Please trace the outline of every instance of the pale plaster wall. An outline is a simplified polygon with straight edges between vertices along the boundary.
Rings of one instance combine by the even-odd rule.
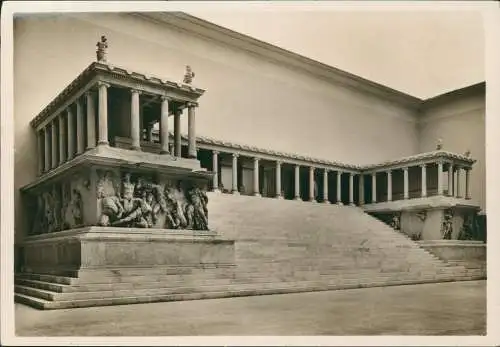
[[[485,150],[485,96],[484,92],[478,91],[479,92],[451,100],[445,103],[428,108],[422,113],[419,125],[419,135],[420,141],[419,152],[434,151],[438,137],[443,139],[443,149],[451,152],[462,153],[469,149],[473,158],[477,160],[471,172],[471,192],[472,200],[479,204],[482,209],[486,210],[486,173]],[[465,175],[463,172],[461,182],[462,192],[465,192]],[[447,176],[445,173],[444,178],[445,187],[447,187]]]

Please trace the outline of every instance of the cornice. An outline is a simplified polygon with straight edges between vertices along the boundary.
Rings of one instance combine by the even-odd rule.
[[[478,83],[461,88],[442,94],[423,100],[420,108],[423,112],[427,109],[438,106],[461,99],[472,96],[479,95],[484,95],[486,90],[486,82],[483,81]]]
[[[152,12],[150,13],[132,13],[131,15],[161,24],[170,26],[182,31],[186,32],[230,46],[281,64],[285,63],[289,66],[309,73],[333,83],[363,92],[416,110],[423,100],[339,69],[265,42],[220,26],[182,12]]]

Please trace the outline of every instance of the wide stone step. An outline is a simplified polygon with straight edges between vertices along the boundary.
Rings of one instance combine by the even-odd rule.
[[[215,290],[204,292],[176,294],[151,294],[140,296],[116,297],[89,299],[71,300],[51,301],[38,298],[16,292],[15,297],[16,302],[23,303],[41,309],[53,309],[83,307],[125,304],[144,303],[167,301],[194,300],[201,299],[259,295],[282,294],[288,293],[316,291],[361,288],[365,287],[388,286],[410,284],[430,283],[463,280],[474,280],[474,278],[461,278],[444,277],[440,278],[429,278],[414,280],[388,280],[380,283],[375,281],[367,282],[359,281],[356,283],[348,283],[331,285],[323,283],[310,282],[292,283],[283,283],[275,284],[271,287],[262,287],[258,285],[242,287],[243,286],[235,286],[233,290],[215,291]]]

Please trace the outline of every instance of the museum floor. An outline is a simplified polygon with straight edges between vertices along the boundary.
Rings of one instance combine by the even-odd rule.
[[[347,290],[203,300],[56,310],[52,311],[41,311],[16,303],[16,335],[21,336],[163,336],[222,335],[434,335],[484,335],[486,331],[486,281],[466,281],[460,282],[398,286]]]

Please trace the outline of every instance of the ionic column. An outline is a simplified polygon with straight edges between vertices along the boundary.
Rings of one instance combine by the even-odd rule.
[[[80,98],[79,97],[76,101],[77,114],[76,125],[77,148],[77,154],[79,154],[83,153],[85,145],[84,123],[84,116],[82,102]]]
[[[387,201],[392,201],[392,170],[387,170]]]
[[[67,130],[64,117],[64,113],[63,113],[58,117],[59,119],[59,165],[62,165],[66,160],[66,130]]]
[[[197,158],[196,143],[196,138],[195,115],[195,104],[190,103],[189,105],[188,103],[188,156],[191,158]]]
[[[457,166],[456,171],[456,192],[455,196],[458,198],[462,198],[462,193],[460,184],[461,182],[461,167]]]
[[[281,163],[280,161],[276,161],[276,198],[280,199],[283,198],[281,192]]]
[[[99,131],[99,138],[98,145],[109,145],[108,138],[108,107],[107,103],[108,103],[107,89],[110,85],[102,82],[98,82],[99,94],[99,113],[98,117]]]
[[[437,181],[437,195],[443,195],[443,164],[442,162],[438,162],[437,165],[437,176],[438,174]]]
[[[329,170],[328,169],[324,169],[323,174],[323,202],[328,204],[330,203],[328,195],[328,174]]]
[[[470,190],[470,174],[471,168],[467,167],[466,169],[465,167],[465,199],[471,199]]]
[[[140,151],[141,147],[140,143],[141,139],[140,113],[140,97],[141,91],[133,89],[131,91],[131,116],[130,123],[131,127],[130,130],[132,143],[131,145],[131,149],[136,151]]]
[[[161,98],[161,107],[160,130],[160,154],[170,154],[169,147],[169,131],[168,127],[169,107],[169,101],[167,97],[163,96]],[[213,187],[217,187],[217,183],[216,185]],[[214,159],[217,160],[217,158]]]
[[[75,142],[75,134],[74,121],[74,117],[73,113],[69,107],[67,110],[67,137],[68,141],[67,148],[68,154],[67,159],[69,160],[73,159],[75,150],[74,146]]]
[[[259,187],[260,187],[259,180],[259,158],[255,157],[253,159],[254,164],[253,177],[253,195],[256,196],[260,196]]]
[[[237,168],[238,160],[238,154],[234,153],[232,155],[232,194],[236,194],[235,195],[239,194],[238,187],[238,172]]]
[[[422,164],[421,167],[421,197],[423,198],[427,196],[427,181],[426,168],[426,164]]]
[[[364,191],[364,176],[365,175],[361,174],[359,176],[359,204],[360,206],[364,205],[365,201],[364,200],[365,196]]]
[[[213,185],[213,191],[217,192],[219,191],[218,182],[218,178],[219,174],[218,169],[218,156],[219,152],[215,150],[213,150],[212,153],[212,170],[214,173],[212,187]],[[168,141],[167,143],[167,150],[168,148]],[[162,141],[162,147],[163,145],[163,139]]]
[[[376,203],[377,201],[377,185],[376,187],[377,182],[376,177],[376,172],[372,173],[372,203]]]
[[[56,168],[58,163],[57,162],[57,149],[58,151],[57,142],[58,135],[56,132],[55,117],[53,121],[52,120],[51,131],[51,166],[52,168]]]
[[[404,177],[404,199],[409,199],[409,169],[408,167],[404,167],[403,169]]]
[[[39,175],[43,174],[44,167],[44,153],[42,150],[43,145],[44,145],[41,132],[43,131],[41,130],[37,131],[36,130],[37,146],[37,156],[38,162],[37,160],[38,168],[37,166],[38,174]]]
[[[448,196],[453,196],[454,194],[453,184],[454,168],[452,163],[450,163],[448,169]]]
[[[294,180],[295,188],[295,200],[299,201],[301,200],[300,187],[300,165],[295,165],[295,182]]]
[[[88,91],[86,94],[87,117],[87,149],[95,148],[96,144],[96,120],[95,107],[94,98],[92,92]]]
[[[177,110],[174,114],[174,155],[177,157],[181,157],[181,144],[181,123],[180,119],[182,111],[183,110]]]
[[[349,204],[352,206],[354,206],[354,175],[353,173],[349,173]]]
[[[337,195],[336,202],[338,205],[342,205],[341,185],[341,177],[342,173],[341,171],[337,171]]]
[[[50,150],[51,140],[50,141],[51,132],[49,128],[49,127],[48,123],[44,128],[44,172],[48,172],[51,168],[51,154]]]
[[[315,202],[314,189],[315,182],[314,177],[314,167],[310,167],[309,172],[309,199],[311,202]]]

